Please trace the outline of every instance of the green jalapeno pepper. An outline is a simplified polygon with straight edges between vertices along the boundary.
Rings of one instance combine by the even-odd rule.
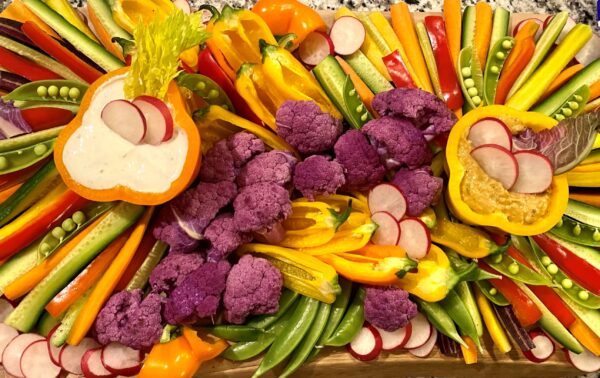
[[[499,292],[498,292],[496,288],[491,285],[488,281],[483,280],[481,281],[476,281],[475,284],[477,285],[484,296],[493,303],[498,306],[507,306],[510,304],[506,298]]]
[[[590,96],[590,90],[589,86],[584,84],[573,92],[552,114],[546,114],[559,121],[561,121],[567,118],[575,117],[583,111],[588,100]]]
[[[441,307],[445,310],[455,323],[463,334],[470,337],[481,351],[481,345],[475,324],[467,308],[462,300],[454,290],[450,290],[447,296],[440,303]]]
[[[514,38],[510,37],[503,37],[494,43],[489,52],[489,57],[487,60],[484,74],[483,89],[483,99],[485,104],[489,105],[493,105],[495,100],[496,90],[501,73],[505,62],[510,52],[515,45]]]
[[[5,100],[32,102],[41,102],[75,104],[79,104],[88,87],[86,84],[70,80],[42,80],[28,83],[20,86],[5,96],[4,97]]]
[[[280,298],[278,311],[274,314],[268,315],[261,315],[253,318],[247,322],[246,321],[246,326],[262,330],[264,330],[271,326],[274,323],[295,303],[299,296],[298,293],[284,288]]]
[[[325,345],[330,346],[343,346],[351,342],[358,333],[363,325],[364,321],[364,299],[366,294],[365,290],[361,285],[357,291],[341,322],[329,339],[326,341]]]
[[[484,258],[484,260],[487,264],[500,273],[515,280],[528,284],[536,285],[551,286],[551,281],[543,275],[538,273],[506,254],[497,254]]]
[[[465,100],[466,109],[473,109],[481,105],[483,101],[482,97],[483,93],[483,75],[481,66],[477,57],[473,52],[473,47],[465,47],[460,51],[458,61],[458,71],[459,81]]]
[[[217,325],[213,327],[206,329],[212,334],[218,337],[229,341],[240,342],[257,341],[264,333],[264,331],[256,328],[250,327],[246,325],[232,325],[228,324],[226,325]]]
[[[232,103],[226,93],[218,84],[208,77],[200,74],[191,74],[182,72],[177,77],[177,84],[190,90],[200,97],[210,105],[217,105],[222,107],[225,109],[235,113],[235,110]]]
[[[21,170],[33,165],[41,161],[52,154],[56,140],[56,138],[55,138],[39,142],[33,145],[10,151],[0,153],[0,174],[5,174]]]
[[[454,322],[450,316],[438,302],[428,302],[416,297],[411,298],[416,301],[419,307],[419,310],[427,317],[429,321],[437,330],[451,339],[464,346],[466,346],[466,344],[459,334]]]

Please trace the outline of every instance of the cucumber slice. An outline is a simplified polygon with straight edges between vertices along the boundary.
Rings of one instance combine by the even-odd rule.
[[[418,40],[422,50],[428,72],[429,72],[430,77],[434,91],[437,97],[443,99],[443,95],[436,63],[435,58],[429,37],[425,26],[423,22],[418,22],[416,25],[416,29]]]
[[[600,227],[600,208],[578,201],[571,199],[569,199],[567,207],[565,211],[565,215],[579,221],[595,227]]]
[[[40,243],[39,239],[12,257],[2,265],[0,265],[0,296],[2,295],[5,288],[11,283],[36,266],[38,262],[37,255],[37,249]]]
[[[75,27],[67,22],[64,18],[50,8],[40,0],[23,0],[22,2],[35,14],[45,22],[61,36],[69,42],[76,48],[95,62],[107,72],[115,70],[124,66],[124,63],[104,49],[101,45],[91,39]]]
[[[75,302],[66,310],[62,319],[60,325],[53,334],[50,340],[53,346],[59,347],[65,344],[67,338],[78,316],[90,295],[95,285],[90,288]]]
[[[109,3],[104,0],[87,0],[87,6],[89,11],[93,11],[100,23],[112,38],[117,37],[128,39],[132,39],[131,35],[117,24],[114,20],[112,16],[112,11]]]
[[[462,29],[461,48],[469,47],[473,47],[474,35],[475,32],[476,14],[475,6],[467,6],[463,12],[462,25]]]
[[[157,241],[152,248],[148,254],[144,261],[140,267],[131,279],[127,286],[125,290],[130,291],[137,289],[143,289],[146,285],[148,281],[149,277],[153,270],[160,261],[167,250],[168,249],[168,245],[160,241]]]
[[[494,11],[492,29],[490,42],[490,46],[494,46],[495,43],[502,38],[509,35],[509,30],[508,32],[510,21],[510,12],[504,8],[498,6]],[[492,54],[491,49],[488,55],[488,61]]]
[[[45,311],[41,317],[38,323],[37,328],[38,333],[43,336],[47,337],[54,327],[60,324],[61,321],[65,314],[60,315],[57,319]]]
[[[394,88],[386,78],[382,75],[368,58],[364,55],[362,51],[359,50],[354,53],[344,58],[347,62],[354,70],[357,74],[375,94],[393,89]]]

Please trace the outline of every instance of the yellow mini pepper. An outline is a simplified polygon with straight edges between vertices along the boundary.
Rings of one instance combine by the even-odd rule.
[[[405,257],[385,257],[380,259],[363,256],[358,254],[343,253],[341,254],[328,254],[317,256],[320,260],[332,266],[341,275],[354,282],[371,285],[391,285],[397,282],[399,278],[403,277],[410,271],[415,269],[417,265],[416,262]]]
[[[499,246],[491,240],[485,232],[474,228],[464,224],[456,223],[442,217],[438,218],[435,226],[430,231],[432,241],[456,251],[461,255],[470,258],[482,258],[491,254],[504,252],[508,247],[508,245]]]

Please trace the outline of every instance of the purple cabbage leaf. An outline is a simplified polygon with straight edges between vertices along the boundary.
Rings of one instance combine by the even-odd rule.
[[[30,125],[25,121],[19,108],[15,107],[12,101],[4,101],[0,99],[0,139],[5,139],[32,132]]]

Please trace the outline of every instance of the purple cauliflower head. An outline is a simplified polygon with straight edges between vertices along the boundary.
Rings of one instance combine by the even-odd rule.
[[[283,279],[280,271],[267,260],[263,258],[258,258],[251,255],[244,255],[232,269],[227,279],[226,287],[223,301],[225,309],[225,317],[228,322],[236,324],[242,324],[248,315],[272,314],[278,310],[279,301],[283,284]]]
[[[95,322],[95,329],[98,341],[104,345],[114,341],[138,350],[147,350],[160,340],[162,332],[162,319],[161,314],[163,298],[159,295],[152,292],[143,299],[141,288],[131,291],[123,291],[113,294],[99,313]]]
[[[453,126],[457,121],[455,114],[446,106],[445,102],[431,93],[419,89],[411,88],[399,88],[377,94],[373,100],[372,105],[375,111],[382,116],[389,116],[410,121],[418,128],[422,130],[427,140],[433,139],[435,137],[442,134],[448,133]]]
[[[224,181],[216,183],[201,182],[197,187],[186,190],[172,201],[162,210],[153,230],[153,234],[155,238],[169,244],[172,252],[190,252],[198,247],[204,230],[221,209],[229,204],[236,197],[237,189],[235,183],[228,181]]]
[[[252,238],[251,234],[249,233],[239,231],[235,223],[233,215],[230,213],[226,213],[218,216],[213,220],[205,230],[204,234],[206,239],[210,241],[211,245],[207,252],[207,260],[210,262],[217,262],[227,258],[228,255],[235,250],[242,244],[250,242]]]
[[[230,264],[226,261],[221,261],[217,263],[207,262],[189,274],[171,294],[167,300],[164,311],[165,320],[170,324],[184,323],[189,324],[196,322],[200,319],[213,316],[217,313],[230,269]]]
[[[344,189],[351,190],[366,191],[383,181],[385,173],[385,168],[381,163],[376,149],[370,145],[366,137],[359,130],[350,130],[341,136],[335,144],[334,149],[336,157],[336,161],[344,168],[346,183]]]
[[[241,170],[237,178],[237,183],[240,188],[250,185],[260,183],[267,183],[271,182],[285,187],[291,181],[294,168],[296,162],[296,158],[287,152],[277,150],[273,150],[258,155],[247,163]]]
[[[301,154],[308,155],[320,153],[331,149],[335,142],[342,132],[342,125],[341,120],[337,119],[329,114],[321,111],[318,105],[311,101],[297,101],[289,100],[284,102],[276,112],[277,133],[291,145],[295,147]]]
[[[289,191],[281,186],[274,183],[260,183],[248,186],[242,189],[234,201],[233,205],[234,209],[234,219],[236,227],[243,232],[250,232],[254,231],[259,232],[269,231],[274,225],[288,217],[291,213],[291,203]]]
[[[372,120],[363,126],[362,131],[369,139],[371,143],[376,149],[384,165],[389,169],[405,166],[412,168],[419,167],[430,162],[432,157],[432,154],[428,147],[427,142],[421,131],[408,121],[387,116],[381,118]]]
[[[328,195],[335,194],[338,189],[342,187],[345,183],[344,169],[337,161],[333,161],[326,156],[318,155],[314,155],[309,157],[302,162],[298,163],[294,171],[294,177],[293,179],[294,187],[310,200],[314,200],[315,196],[320,195]]]
[[[150,285],[154,293],[164,293],[168,295],[184,280],[187,275],[201,266],[205,261],[199,253],[170,253],[154,268],[149,278]]]
[[[235,168],[240,168],[255,156],[265,151],[265,146],[263,140],[251,133],[243,131],[244,132],[239,132],[232,135],[227,138],[227,146],[233,158]]]
[[[393,287],[384,287],[370,286],[366,288],[366,294],[364,302],[364,310],[365,320],[374,325],[387,331],[392,332],[407,325],[411,319],[417,315],[417,306],[410,300],[407,292],[401,289]]]
[[[418,216],[437,199],[441,191],[443,182],[441,178],[433,176],[430,168],[428,166],[413,170],[404,168],[399,170],[393,178],[392,183],[398,187],[403,194],[407,202],[407,214],[411,216]]]

